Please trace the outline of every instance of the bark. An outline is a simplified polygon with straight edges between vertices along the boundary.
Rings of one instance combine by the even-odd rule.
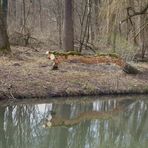
[[[6,16],[4,15],[3,14],[2,8],[0,3],[0,52],[5,54],[10,52],[11,50],[10,51],[10,46],[7,33],[6,24],[4,20],[6,19],[4,17]]]
[[[23,0],[23,28],[27,27],[26,26],[26,5],[25,0]]]
[[[144,60],[145,56],[146,50],[148,50],[148,28],[147,18],[147,14],[143,14],[145,15],[141,15],[140,18],[140,26],[144,26],[144,27],[140,32],[140,37],[141,51],[141,59]],[[141,1],[141,12],[142,10],[143,6],[142,8],[143,4],[142,6],[143,3]],[[146,23],[147,25],[145,25]],[[147,6],[148,8],[148,5]]]
[[[4,23],[7,24],[7,18],[8,4],[8,0],[3,0],[2,3],[2,9],[4,17]]]
[[[62,7],[61,9],[62,4],[61,0],[57,0],[57,13],[56,17],[57,21],[57,25],[59,38],[58,45],[59,43],[59,49],[62,49],[62,24],[63,20],[62,19]]]
[[[95,15],[95,41],[97,41],[97,39],[99,36],[99,29],[101,20],[100,22],[101,17],[100,19],[99,17],[99,13],[100,9],[99,11],[100,7],[99,9],[101,1],[99,0],[94,0],[95,8],[94,7]]]
[[[64,47],[65,51],[73,51],[74,49],[74,35],[73,20],[73,0],[65,0],[65,11],[64,26]]]

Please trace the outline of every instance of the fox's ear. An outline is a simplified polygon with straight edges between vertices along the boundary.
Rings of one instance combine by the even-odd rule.
[[[49,53],[49,51],[45,51],[47,52],[44,54],[48,55]]]

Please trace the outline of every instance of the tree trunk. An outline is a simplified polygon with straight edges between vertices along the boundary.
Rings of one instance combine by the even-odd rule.
[[[98,34],[100,34],[99,30],[100,32],[99,28],[100,24],[99,20],[100,18],[99,17],[99,13],[100,9],[99,11],[100,7],[99,9],[100,1],[101,0],[94,0],[95,7],[94,5],[95,9],[94,7],[95,14],[94,18],[95,16],[94,20],[95,18],[95,40],[96,42],[98,40],[98,36],[99,37],[101,36]]]
[[[4,19],[3,20],[7,27],[7,18],[8,4],[8,0],[3,0],[2,3],[2,8]]]
[[[59,40],[58,45],[59,43],[59,49],[62,49],[62,11],[61,4],[62,6],[61,0],[58,0],[57,3],[57,7],[58,11],[57,9],[58,13],[57,11],[58,16],[56,17],[57,19],[57,26],[58,30]]]
[[[144,60],[146,52],[147,49],[148,51],[147,47],[148,49],[148,26],[147,27],[148,24],[147,23],[147,14],[143,14],[145,15],[141,15],[140,18],[140,26],[145,26],[141,32],[140,35],[140,40],[141,44],[140,42],[141,46],[141,59]],[[142,6],[143,6],[141,1],[141,8],[142,10]],[[147,25],[146,25],[144,24],[147,24]]]
[[[7,29],[6,24],[4,20],[6,19],[4,17],[6,16],[4,15],[3,14],[2,8],[0,3],[0,52],[4,54],[8,53],[12,50],[10,50],[10,45],[8,39],[7,31],[6,27]]]
[[[74,49],[74,35],[73,20],[73,0],[65,0],[65,11],[64,26],[64,47],[65,51],[73,51]]]
[[[23,30],[25,30],[26,27],[26,3],[25,3],[25,0],[23,0]],[[24,32],[25,32],[25,31]]]

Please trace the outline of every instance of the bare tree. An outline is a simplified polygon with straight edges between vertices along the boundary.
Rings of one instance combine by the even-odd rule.
[[[4,17],[4,23],[7,19],[8,21],[7,25],[11,43],[16,42],[16,44],[23,45],[20,38],[16,39],[17,37],[16,33],[20,33],[27,36],[26,42],[28,45],[28,38],[29,40],[29,44],[34,44],[34,42],[41,42],[46,43],[42,46],[46,45],[53,49],[61,49],[64,47],[65,51],[74,50],[74,42],[78,51],[89,49],[94,49],[94,53],[97,50],[101,50],[98,52],[111,52],[111,50],[118,53],[123,57],[129,55],[131,51],[132,58],[140,48],[140,53],[145,54],[147,51],[147,37],[148,31],[147,26],[148,8],[148,4],[147,0],[103,0],[47,0],[14,0],[12,1],[5,0],[1,0],[3,9]],[[8,1],[8,14],[6,20],[7,5],[7,1]],[[38,39],[35,41],[29,38],[31,37]]]
[[[64,26],[64,47],[65,51],[73,51],[74,49],[74,35],[73,20],[73,0],[65,0],[65,11]]]
[[[2,0],[2,7],[4,18],[4,23],[8,24],[7,23],[7,18],[8,4],[8,0]]]
[[[5,19],[6,15],[4,15],[2,7],[0,2],[0,52],[5,54],[10,52],[10,50],[11,52],[9,43],[8,38],[7,32],[6,21],[5,23],[6,17]]]

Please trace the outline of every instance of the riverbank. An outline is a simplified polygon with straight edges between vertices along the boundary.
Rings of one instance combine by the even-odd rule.
[[[92,65],[77,63],[71,63],[65,62],[60,65],[59,70],[51,70],[52,61],[51,63],[46,57],[45,53],[48,49],[34,49],[23,47],[12,47],[12,52],[13,52],[11,57],[0,57],[0,99],[31,98],[43,98],[65,96],[76,96],[93,95],[116,94],[148,94],[148,63],[137,63],[133,65],[142,72],[135,75],[129,75],[124,73],[120,67],[114,64],[92,64]]]

